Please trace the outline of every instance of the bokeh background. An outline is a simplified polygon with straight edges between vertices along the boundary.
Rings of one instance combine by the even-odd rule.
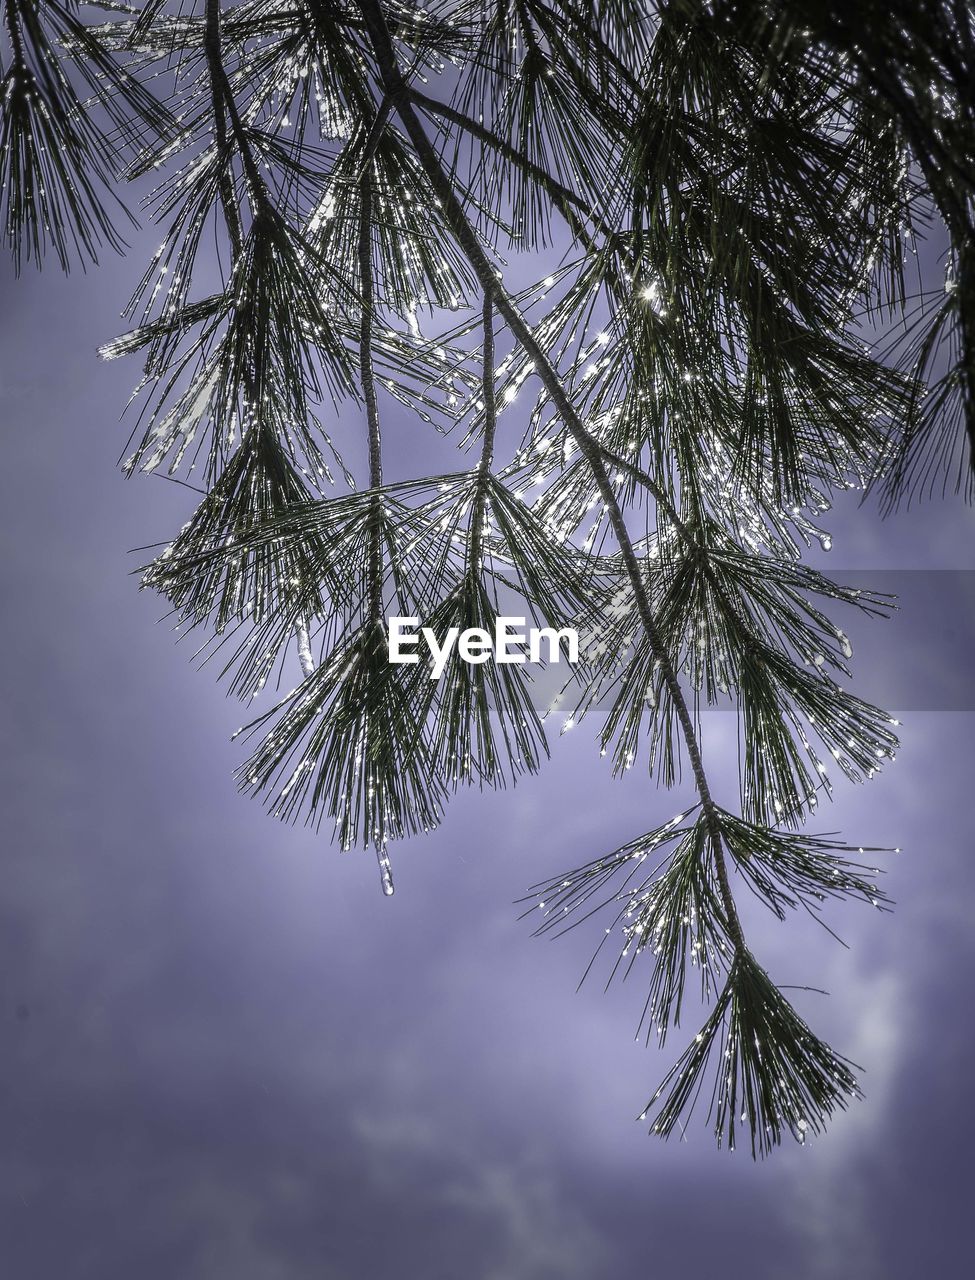
[[[534,882],[609,849],[672,815],[689,795],[660,793],[640,770],[614,782],[585,725],[557,741],[548,769],[513,792],[459,796],[437,833],[394,850],[397,895],[383,899],[372,854],[341,854],[318,835],[279,824],[234,791],[236,707],[161,621],[162,601],[138,590],[132,548],[170,538],[194,496],[158,479],[123,480],[115,468],[129,429],[118,420],[139,368],[95,359],[95,345],[123,329],[119,314],[152,237],[139,236],[134,257],[67,278],[0,267],[0,518],[2,522],[0,978],[0,1275],[20,1280],[595,1280],[610,1276],[903,1280],[965,1273],[971,1249],[975,940],[975,676],[975,514],[953,498],[883,520],[848,494],[832,516],[828,569],[903,596],[893,620],[849,623],[862,687],[904,721],[899,759],[863,789],[842,784],[813,827],[904,850],[884,859],[896,915],[850,907],[830,913],[849,950],[812,924],[748,914],[757,952],[778,981],[828,987],[799,1001],[816,1028],[862,1066],[866,1099],[838,1118],[825,1138],[784,1148],[763,1163],[715,1149],[702,1113],[682,1141],[650,1138],[635,1118],[683,1043],[678,1037],[664,1054],[632,1039],[643,998],[637,977],[604,995],[600,980],[574,990],[595,938],[581,930],[560,942],[532,939],[513,902]],[[737,744],[731,716],[715,712],[706,723],[706,750],[723,799],[734,797]],[[403,417],[385,425],[393,467],[417,469],[427,436]],[[361,432],[349,405],[344,429]]]

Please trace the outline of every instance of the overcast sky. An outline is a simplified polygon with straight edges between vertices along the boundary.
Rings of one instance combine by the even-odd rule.
[[[953,500],[886,521],[848,501],[834,514],[828,566],[903,592],[905,608],[890,622],[859,621],[850,629],[865,687],[905,720],[899,759],[867,788],[842,787],[816,829],[903,848],[886,877],[895,915],[848,907],[832,914],[851,950],[812,928],[753,916],[754,948],[778,981],[829,987],[831,997],[806,996],[801,1008],[838,1049],[864,1066],[866,1100],[835,1121],[825,1139],[780,1150],[764,1163],[716,1149],[701,1115],[682,1142],[651,1139],[634,1119],[673,1058],[632,1040],[643,998],[637,979],[604,996],[598,982],[573,992],[593,939],[533,940],[512,903],[531,883],[602,853],[673,814],[688,795],[658,793],[641,772],[614,783],[584,727],[558,742],[547,771],[512,792],[460,797],[440,831],[394,851],[398,893],[383,899],[372,854],[340,854],[317,835],[280,825],[235,792],[231,773],[241,754],[228,740],[242,715],[160,621],[162,601],[138,590],[131,548],[169,538],[186,511],[186,493],[155,479],[123,480],[114,466],[128,432],[118,419],[139,368],[96,361],[95,345],[120,331],[118,315],[138,268],[136,258],[69,279],[0,267],[0,374],[3,657],[2,781],[3,863],[0,890],[0,1271],[14,1280],[449,1280],[570,1280],[611,1275],[889,1280],[955,1273],[970,1250],[975,872],[972,793],[975,518]],[[722,795],[733,796],[736,744],[730,716],[713,715],[704,744]],[[419,427],[401,420],[387,429],[393,458],[423,449]]]

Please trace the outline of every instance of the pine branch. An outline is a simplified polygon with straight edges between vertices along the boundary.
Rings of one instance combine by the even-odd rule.
[[[575,237],[591,251],[597,251],[598,245],[586,227],[586,220],[592,220],[606,239],[612,238],[612,229],[583,198],[490,129],[449,105],[411,88],[412,101],[428,114],[443,118],[514,165],[528,177],[539,184],[551,198]]]
[[[371,0],[359,0],[359,5],[370,34],[384,88],[404,124],[432,186],[437,193],[457,239],[477,275],[486,296],[490,297],[531,359],[552,400],[589,465],[614,531],[654,657],[660,666],[679,719],[701,803],[708,818],[711,847],[729,933],[736,948],[744,949],[744,940],[725,865],[715,803],[712,798],[690,712],[669,657],[660,640],[628,529],[596,444],[577,415],[548,357],[500,284],[469,223],[412,106],[409,88],[399,69],[381,8]]]
[[[481,392],[484,408],[482,449],[478,465],[480,483],[471,517],[468,558],[473,573],[480,573],[482,569],[482,552],[487,485],[493,462],[497,420],[494,321],[494,303],[491,293],[484,292],[482,308],[483,353]]]
[[[620,944],[610,978],[650,962],[644,1021],[661,1041],[686,1011],[694,969],[711,1016],[647,1106],[658,1134],[682,1124],[711,1073],[714,1131],[731,1146],[744,1125],[754,1154],[818,1128],[858,1090],[848,1065],[816,1038],[749,952],[730,876],[779,918],[845,897],[885,909],[875,877],[844,845],[797,830],[831,786],[827,766],[859,781],[895,754],[894,720],[840,687],[853,646],[827,615],[834,602],[882,615],[889,602],[835,583],[801,563],[838,488],[884,483],[889,500],[970,468],[973,413],[975,26],[955,0],[871,4],[867,31],[839,4],[607,0],[523,0],[431,12],[384,0],[335,7],[149,3],[89,27],[59,0],[4,0],[0,164],[7,235],[17,262],[52,247],[63,265],[120,239],[104,209],[119,140],[128,179],[159,173],[146,206],[166,230],[128,306],[132,329],[102,348],[105,358],[140,352],[147,392],[125,471],[205,473],[199,510],[143,572],[233,694],[246,701],[301,679],[239,733],[258,737],[238,780],[283,819],[333,825],[340,845],[374,848],[384,893],[394,892],[388,842],[430,829],[461,785],[502,786],[538,769],[549,751],[544,722],[570,697],[563,732],[600,709],[599,743],[618,772],[643,755],[655,780],[670,787],[688,762],[698,799],[690,811],[541,888],[542,931],[561,932],[605,909],[614,913],[600,949]],[[414,616],[431,630],[491,628],[514,596],[535,622],[580,629],[583,654],[544,716],[525,666],[444,659],[440,671],[388,661],[383,615]],[[471,465],[390,482],[380,424],[389,397],[475,459]],[[700,747],[701,709],[730,699],[741,717],[740,817],[716,803]],[[913,298],[906,278],[910,233],[937,215],[952,240],[945,291]],[[555,213],[572,245],[549,275],[511,292],[498,269],[506,253],[552,242]],[[345,398],[364,406],[369,480],[362,493],[341,455]],[[216,233],[219,283],[199,290],[209,229]],[[863,346],[862,321],[894,327],[887,351]]]
[[[362,302],[359,361],[361,386],[367,414],[369,473],[370,488],[376,491],[376,503],[382,483],[382,458],[379,413],[373,364],[372,337],[375,304],[372,259],[372,191],[368,160],[360,180],[360,203],[358,260]],[[379,627],[382,616],[381,566],[377,524],[370,555],[370,605],[372,622]]]

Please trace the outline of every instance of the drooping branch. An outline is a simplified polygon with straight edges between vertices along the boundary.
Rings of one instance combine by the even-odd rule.
[[[225,97],[228,87],[222,60],[221,16],[219,0],[206,0],[206,11],[204,45],[209,75],[218,171],[218,185],[223,213],[231,246],[233,264],[239,260],[243,247],[243,235],[239,210],[235,196],[231,163]]]
[[[361,303],[359,358],[361,388],[366,410],[368,437],[369,486],[374,492],[373,506],[374,514],[370,534],[369,569],[369,621],[376,626],[381,624],[383,606],[381,532],[379,521],[381,498],[379,491],[383,482],[382,453],[379,409],[373,357],[373,334],[375,299],[372,238],[373,230],[371,161],[366,163],[360,179],[360,208],[358,230],[358,257]]]
[[[357,246],[361,303],[359,356],[360,380],[367,418],[369,483],[372,495],[369,535],[368,568],[368,620],[372,634],[366,643],[379,644],[382,624],[383,607],[382,496],[383,470],[380,419],[373,351],[373,328],[375,320],[375,288],[373,254],[373,164],[372,155],[385,124],[386,111],[381,108],[373,125],[371,144],[367,149],[359,180],[360,204]],[[391,862],[384,841],[376,841],[376,851],[383,894],[391,897],[395,891]]]
[[[231,281],[244,256],[243,227],[234,187],[230,136],[228,132],[228,112],[232,123],[234,138],[249,178],[249,185],[255,204],[262,186],[243,128],[223,62],[220,0],[206,0],[204,45],[208,69],[217,153],[217,188],[231,249]],[[264,369],[244,369],[244,387],[260,432],[266,429],[263,419]],[[304,617],[294,627],[300,669],[306,679],[314,673],[315,665],[311,647],[310,620]],[[259,361],[264,359],[260,347],[254,354]]]
[[[482,360],[483,439],[478,468],[478,483],[472,515],[469,549],[469,562],[471,573],[480,572],[482,554],[484,517],[487,491],[486,484],[492,467],[497,421],[497,410],[495,384],[494,304],[491,295],[485,291],[482,310],[483,353]]]
[[[650,716],[649,768],[668,784],[689,760],[700,805],[539,894],[557,921],[612,883],[625,956],[654,952],[647,1020],[661,1039],[695,965],[714,1015],[673,1071],[656,1132],[681,1123],[714,1048],[718,1129],[747,1119],[763,1148],[824,1118],[856,1088],[846,1068],[808,1032],[748,953],[728,873],[777,913],[836,894],[883,901],[867,871],[839,872],[828,851],[782,832],[828,782],[805,719],[848,776],[868,776],[894,736],[828,678],[850,648],[813,597],[855,603],[846,591],[789,558],[789,537],[819,530],[781,495],[819,500],[851,462],[870,460],[896,398],[879,403],[843,326],[874,262],[898,263],[914,175],[899,170],[931,126],[954,163],[917,165],[958,246],[968,223],[960,121],[909,92],[892,106],[908,123],[877,144],[860,127],[883,84],[860,99],[857,75],[878,60],[863,46],[848,65],[815,40],[754,41],[754,24],[779,20],[751,0],[600,7],[518,0],[506,19],[499,9],[412,10],[361,0],[361,19],[344,9],[204,5],[188,16],[151,1],[138,17],[92,27],[92,44],[131,57],[137,70],[183,62],[196,76],[177,82],[181,124],[156,146],[140,140],[131,175],[166,169],[151,198],[172,227],[135,297],[148,302],[139,329],[110,345],[111,355],[147,349],[146,373],[161,391],[134,458],[196,465],[192,439],[210,433],[208,499],[146,577],[192,625],[208,625],[236,697],[254,698],[296,644],[303,682],[247,728],[274,725],[238,776],[284,820],[333,821],[340,846],[375,846],[384,893],[394,890],[386,844],[436,826],[450,790],[535,771],[548,749],[526,671],[456,659],[436,683],[387,661],[383,612],[421,613],[436,633],[494,622],[501,588],[513,587],[546,620],[572,619],[603,595],[601,650],[581,668],[583,715],[610,693],[602,745],[616,739],[616,763],[633,762]],[[39,59],[34,19],[52,27],[51,7],[3,0],[15,72],[33,67],[41,94],[27,98],[7,63],[0,140],[6,174],[24,171],[23,137],[42,143],[7,208],[10,242],[44,229],[50,211],[83,247],[86,179],[107,156],[66,93],[62,58]],[[476,469],[390,485],[383,466],[380,391],[461,424],[482,433]],[[733,689],[743,724],[741,818],[717,806],[702,759],[698,713],[703,689],[709,703]],[[547,238],[554,212],[572,233],[574,260],[524,296],[547,310],[530,324],[498,271],[499,253]],[[369,488],[361,493],[315,410],[324,371],[341,368],[330,389],[364,403]],[[542,384],[516,457],[494,473],[499,413],[532,373]],[[201,234],[213,221],[232,258],[216,293],[190,302]],[[965,49],[939,36],[929,44],[957,82],[974,43],[964,4],[931,0],[964,33]],[[481,351],[472,315],[428,342],[410,315],[413,304],[463,311],[480,299]],[[956,250],[959,288],[939,310],[972,356],[959,296],[970,294],[974,258]],[[449,62],[468,89],[447,106],[420,89]],[[349,480],[350,494],[323,496],[332,457]],[[655,504],[656,536],[633,533],[647,494]],[[892,27],[878,32],[895,62],[911,51]],[[82,140],[59,168],[49,139]],[[512,335],[514,352],[498,359],[498,323]],[[68,175],[46,206],[44,173]],[[612,319],[592,342],[590,328],[604,304]],[[651,873],[638,870],[644,856],[670,848]],[[571,534],[596,513],[581,548]],[[66,109],[31,118],[37,102]]]
[[[728,934],[737,950],[745,951],[744,939],[725,864],[718,808],[712,796],[690,710],[670,656],[659,633],[631,538],[597,442],[583,424],[562,384],[557,370],[500,281],[466,216],[452,184],[418,118],[408,84],[399,67],[381,5],[375,0],[359,0],[385,93],[393,103],[433,189],[441,203],[445,217],[481,285],[534,365],[535,371],[589,467],[610,521],[645,631],[677,714],[701,803],[707,817],[713,857],[719,881]]]

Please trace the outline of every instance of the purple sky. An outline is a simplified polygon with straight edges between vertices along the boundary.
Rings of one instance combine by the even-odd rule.
[[[814,928],[748,914],[756,951],[778,981],[829,987],[801,1003],[814,1026],[863,1067],[867,1097],[806,1148],[785,1147],[762,1165],[715,1149],[701,1114],[683,1143],[652,1140],[634,1118],[683,1042],[664,1054],[632,1041],[643,996],[636,979],[605,996],[597,982],[573,993],[594,938],[582,932],[559,943],[531,939],[511,902],[533,882],[609,849],[671,815],[685,798],[657,792],[641,772],[613,782],[584,726],[557,743],[549,769],[513,792],[460,797],[432,836],[394,850],[397,896],[382,898],[373,855],[342,855],[314,834],[280,825],[235,792],[231,773],[241,754],[227,739],[243,716],[159,620],[163,602],[138,590],[129,548],[172,536],[187,495],[159,480],[124,481],[113,467],[128,432],[117,421],[139,367],[95,360],[95,344],[120,331],[119,312],[142,258],[69,279],[0,269],[0,409],[6,441],[0,495],[3,530],[3,869],[0,892],[0,1271],[14,1280],[457,1280],[571,1280],[612,1275],[884,1280],[957,1273],[970,1249],[975,874],[971,575],[900,575],[918,588],[892,622],[857,621],[851,635],[872,692],[906,714],[899,760],[867,788],[843,787],[815,830],[841,830],[850,841],[903,846],[885,882],[899,906],[893,917],[851,907],[831,913],[851,951]],[[833,518],[834,548],[825,565],[882,570],[975,569],[974,513],[951,500],[885,522],[847,502]],[[705,743],[724,798],[733,798],[735,743],[731,717],[712,715]]]

